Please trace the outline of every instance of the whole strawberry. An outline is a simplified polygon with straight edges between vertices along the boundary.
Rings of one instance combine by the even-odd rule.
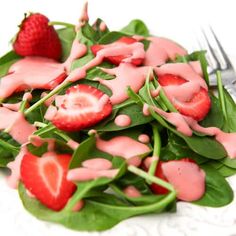
[[[39,13],[31,14],[23,20],[20,26],[20,29],[13,44],[13,47],[16,53],[22,56],[39,56],[51,58],[56,60],[60,59],[62,49],[61,48],[61,44],[58,36],[56,31],[55,31],[54,27],[49,25],[49,19],[45,16]]]

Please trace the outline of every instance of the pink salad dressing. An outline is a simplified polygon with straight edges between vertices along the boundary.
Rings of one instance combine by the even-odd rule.
[[[7,182],[10,187],[15,189],[19,186],[18,185],[20,178],[20,168],[22,160],[25,154],[29,153],[28,152],[26,145],[26,144],[21,147],[20,151],[17,156],[16,156],[14,161],[8,163],[7,166],[11,171],[11,175],[7,178]]]
[[[199,61],[190,61],[189,64],[197,74],[199,74],[202,78],[203,76],[203,74],[201,64]]]
[[[55,148],[55,139],[51,138],[46,138],[44,139],[40,137],[35,135],[31,135],[30,137],[30,141],[34,146],[39,147],[43,145],[45,143],[46,143],[49,145],[47,146],[48,152],[53,152]]]
[[[72,209],[72,211],[77,212],[81,210],[84,206],[85,202],[83,200],[79,200]]]
[[[145,158],[144,163],[145,166],[148,170],[149,168],[154,161],[158,161],[159,159],[159,157],[157,156],[151,156],[153,157],[149,157]]]
[[[141,197],[142,195],[140,192],[135,186],[130,185],[128,186],[123,190],[124,194],[126,194],[128,197],[133,198],[137,197]]]
[[[138,92],[139,90],[144,84],[146,77],[147,73],[149,69],[148,67],[135,67],[134,65],[127,63],[121,63],[118,67],[111,69],[103,69],[106,73],[110,74],[115,75],[115,79],[109,80],[98,79],[98,81],[102,84],[106,86],[112,91],[112,95],[110,98],[112,104],[118,104],[124,101],[128,98],[128,96],[126,90],[129,85],[134,92]]]
[[[40,57],[26,57],[21,59],[14,64],[10,67],[9,74],[5,76],[1,79],[0,88],[0,98],[6,98],[10,96],[15,92],[27,89],[38,89],[53,88],[57,86],[66,76],[65,70],[63,65],[51,59]]]
[[[82,162],[82,167],[83,167],[96,170],[108,170],[112,168],[112,164],[111,161],[108,160],[103,158],[91,158],[93,159],[89,159]]]
[[[21,102],[16,103],[12,104],[14,103],[3,103],[2,106],[10,110],[15,111],[19,111],[21,104]]]
[[[69,170],[67,176],[67,180],[70,181],[78,181],[80,182],[92,180],[102,177],[113,178],[118,174],[119,170],[117,169],[101,170],[97,170],[81,167],[79,168],[77,168]]]
[[[145,62],[144,60],[144,65],[149,66],[158,66],[163,64],[169,59],[175,60],[173,59],[175,59],[177,55],[186,55],[187,51],[176,43],[169,39],[158,37],[150,37],[147,39],[151,41],[151,42],[147,51],[146,50]]]
[[[150,139],[148,135],[144,134],[140,134],[138,137],[138,141],[144,143],[149,143],[150,141]]]
[[[101,32],[102,30],[102,32],[106,31],[107,27],[107,24],[106,26],[105,22],[102,21],[100,24],[99,28]]]
[[[118,136],[108,140],[103,140],[99,138],[97,138],[96,143],[96,147],[100,150],[110,154],[114,156],[119,156],[124,158],[128,160],[131,158],[135,157],[139,157],[144,155],[150,152],[150,148],[145,144],[139,142],[129,137],[125,136]]]
[[[169,162],[163,162],[162,167],[163,173],[167,179],[173,186],[177,192],[177,195],[178,199],[186,201],[194,201],[199,199],[204,195],[205,191],[205,172],[199,168],[197,164],[191,162],[175,161],[171,161]]]
[[[149,116],[150,115],[149,106],[149,105],[145,103],[143,106],[143,110],[142,111],[144,116]]]
[[[76,150],[79,146],[80,144],[77,142],[71,139],[68,141],[67,140],[67,144],[71,149]]]
[[[36,128],[32,125],[26,121],[22,113],[10,110],[4,107],[0,107],[0,121],[1,119],[0,126],[0,130],[6,130],[18,143],[23,144],[27,142],[28,141],[28,137],[36,131]]]
[[[115,118],[115,119],[114,123],[118,126],[122,127],[126,127],[130,125],[132,122],[131,118],[127,115],[123,114],[119,115]]]

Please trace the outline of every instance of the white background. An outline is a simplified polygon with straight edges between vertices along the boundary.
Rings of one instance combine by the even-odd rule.
[[[196,38],[200,27],[205,27],[212,25],[231,58],[236,58],[236,12],[235,1],[225,0],[214,1],[200,0],[172,0],[117,0],[89,0],[89,14],[92,23],[98,17],[102,18],[106,22],[110,29],[118,29],[124,26],[133,18],[139,18],[146,22],[153,34],[169,37],[177,41],[190,50],[196,47]],[[234,215],[236,215],[236,203],[235,206],[230,206],[229,210],[221,209],[205,214],[205,209],[199,207],[196,216],[202,214],[201,218],[191,221],[190,219],[194,212],[185,208],[186,213],[185,222],[178,225],[172,216],[173,222],[162,220],[161,229],[154,230],[158,222],[150,218],[146,217],[146,223],[142,222],[143,218],[139,218],[138,223],[134,224],[122,223],[123,227],[119,226],[117,232],[104,234],[104,235],[137,236],[154,235],[149,233],[148,228],[152,232],[156,232],[155,236],[163,235],[166,236],[173,235],[177,236],[188,235],[194,236],[211,234],[223,236],[236,233],[236,228],[232,228],[233,222],[233,214],[229,213],[223,228],[213,224],[221,217],[219,222],[226,220],[223,216],[234,208]],[[5,53],[10,48],[9,41],[13,37],[17,30],[17,26],[20,22],[25,12],[40,12],[46,15],[53,21],[63,21],[73,23],[77,23],[84,0],[6,0],[1,2],[0,13],[0,54]],[[7,188],[3,176],[0,176],[0,225],[1,235],[16,235],[21,236],[34,235],[38,235],[42,236],[47,235],[83,235],[46,223],[41,223],[24,211],[16,192]],[[178,217],[184,217],[183,210]],[[161,220],[162,216],[158,216],[157,220]]]

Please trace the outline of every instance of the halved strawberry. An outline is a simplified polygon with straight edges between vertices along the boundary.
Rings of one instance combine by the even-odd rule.
[[[94,125],[99,122],[103,119],[110,115],[112,111],[112,106],[109,97],[101,91],[94,87],[85,84],[81,84],[69,88],[60,103],[56,105],[58,109],[56,113],[52,119],[52,123],[58,128],[62,130],[69,131],[77,131]]]
[[[45,205],[49,208],[58,211],[62,209],[66,204],[69,199],[74,192],[76,188],[75,184],[67,180],[66,177],[68,169],[69,164],[71,159],[71,155],[67,154],[57,154],[53,152],[46,153],[40,158],[32,154],[28,153],[24,156],[21,165],[21,180],[24,184],[27,190],[29,190],[41,203]]]
[[[106,58],[105,59],[113,64],[118,65],[125,59],[131,55],[119,55],[117,56],[109,56]],[[139,42],[135,39],[130,37],[122,37],[115,42],[115,43],[132,44],[136,42]],[[101,50],[107,46],[108,45],[112,45],[110,44],[104,45],[100,45],[96,44],[98,45],[92,45],[91,48],[92,53],[96,56],[97,52]],[[137,66],[143,63],[143,58],[134,58],[136,59],[132,59],[132,64]]]
[[[207,90],[203,88],[201,88],[199,92],[194,94],[192,98],[189,101],[185,102],[178,101],[176,100],[172,101],[173,104],[176,109],[182,114],[191,117],[197,121],[199,121],[203,120],[208,113],[211,107],[211,101],[208,94]],[[164,87],[170,85],[180,85],[187,82],[186,80],[179,76],[171,74],[166,74],[164,75],[158,76],[158,81],[160,85]]]

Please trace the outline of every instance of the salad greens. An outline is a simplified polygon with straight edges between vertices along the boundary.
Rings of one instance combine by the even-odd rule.
[[[77,190],[68,202],[64,209],[58,212],[51,210],[34,198],[29,197],[23,184],[19,184],[19,194],[25,208],[36,217],[42,220],[58,223],[75,230],[89,231],[109,229],[121,221],[133,216],[152,213],[171,212],[176,210],[176,193],[173,187],[167,182],[154,176],[157,162],[153,162],[148,173],[139,168],[128,165],[122,157],[109,154],[101,151],[96,148],[94,135],[88,135],[88,130],[71,133],[60,131],[44,118],[47,107],[42,103],[37,109],[26,112],[26,117],[28,121],[35,124],[39,129],[34,134],[44,138],[52,138],[56,139],[58,153],[73,153],[70,169],[80,166],[82,162],[90,157],[99,156],[112,162],[112,167],[119,170],[114,178],[101,177],[94,180],[83,182],[76,182]],[[122,103],[114,106],[110,116],[91,128],[95,129],[103,139],[125,135],[137,140],[140,133],[145,133],[152,137],[149,144],[151,153],[145,153],[142,158],[152,154],[160,157],[161,161],[177,160],[188,157],[194,160],[204,171],[206,175],[206,191],[203,197],[192,203],[204,206],[219,207],[229,204],[233,199],[233,191],[225,178],[236,173],[236,160],[229,158],[223,146],[213,138],[197,132],[190,137],[185,136],[166,120],[151,109],[153,105],[168,111],[176,111],[163,92],[156,99],[151,96],[150,90],[158,87],[158,77],[150,81],[148,76],[145,84],[137,94],[130,88],[126,88],[129,99]],[[99,25],[103,20],[98,19],[94,27],[86,23],[77,36],[79,41],[89,47],[95,44],[106,44],[116,41],[122,36],[137,35],[148,37],[150,34],[145,24],[140,20],[134,20],[119,31],[100,30]],[[219,84],[219,98],[210,91],[211,109],[206,118],[199,123],[205,127],[216,126],[227,132],[236,132],[236,106],[230,95]],[[6,133],[2,131],[0,135],[0,167],[4,167],[15,158],[21,146]],[[85,79],[78,82],[93,85],[109,95],[111,91],[94,80],[95,76],[109,80],[115,78],[96,66],[88,71]],[[76,34],[73,28],[68,26],[57,31],[63,47],[62,63],[67,58],[70,52],[71,46]],[[185,56],[180,56],[168,63],[186,62],[199,60],[201,64],[204,78],[208,84],[207,64],[204,51],[197,51]],[[0,77],[4,76],[12,64],[21,58],[12,51],[0,58]],[[132,120],[132,124],[128,127],[117,126],[114,122],[115,118],[121,114],[128,115]],[[82,66],[95,57],[89,49],[87,54],[73,63],[71,70]],[[122,190],[129,185],[136,187],[142,195],[136,198],[128,197]],[[168,189],[170,193],[155,195],[150,189],[150,183],[155,183]],[[43,146],[39,148],[32,145],[28,145],[30,152],[39,156],[46,152],[47,147]],[[76,150],[69,149],[66,142],[71,139],[81,144]],[[12,103],[22,100],[22,93],[17,93],[5,101]],[[84,207],[77,212],[72,211],[73,206],[81,199],[85,202]],[[143,104],[149,104],[150,116],[144,116],[142,109]],[[39,98],[42,91],[34,91],[34,100],[30,101],[32,106]],[[100,67],[113,68],[112,64],[108,62],[103,62]],[[147,50],[150,42],[145,38],[142,42]],[[55,93],[64,94],[65,87]]]

